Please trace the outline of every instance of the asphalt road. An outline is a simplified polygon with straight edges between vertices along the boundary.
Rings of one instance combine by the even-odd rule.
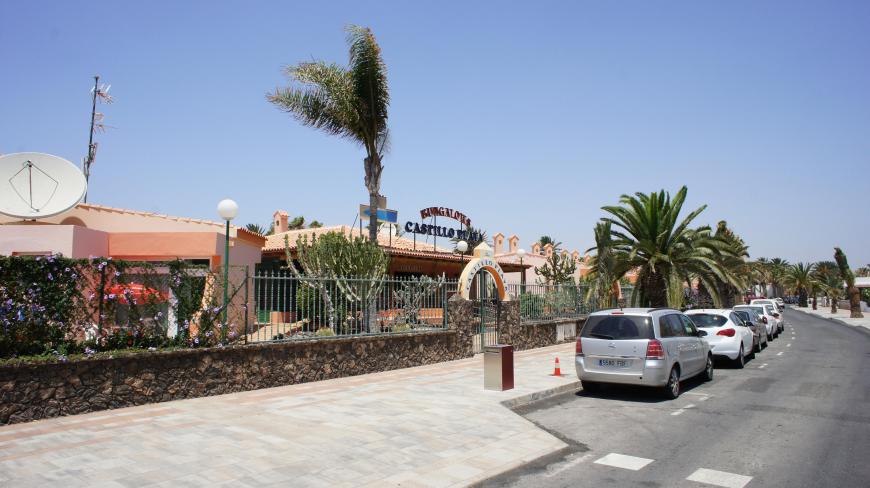
[[[557,397],[518,413],[572,445],[570,449],[485,482],[480,486],[549,487],[701,487],[705,486],[748,487],[870,487],[870,333],[794,311],[786,310],[787,330],[741,371],[718,363],[712,383],[689,380],[683,384],[683,393],[677,400],[667,401],[648,391],[615,386],[595,395],[580,393]]]

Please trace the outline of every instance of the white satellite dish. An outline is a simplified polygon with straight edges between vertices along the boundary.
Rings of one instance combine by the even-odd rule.
[[[75,206],[83,199],[87,188],[86,180],[80,169],[65,159],[49,154],[28,152],[9,154],[0,157],[0,213],[10,216],[26,219],[35,219],[59,214]]]

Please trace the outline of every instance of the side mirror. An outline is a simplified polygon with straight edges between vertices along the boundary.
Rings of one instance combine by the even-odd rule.
[[[700,330],[697,330],[697,336],[699,337],[703,337],[708,335],[708,333],[706,331],[702,330],[698,329]]]

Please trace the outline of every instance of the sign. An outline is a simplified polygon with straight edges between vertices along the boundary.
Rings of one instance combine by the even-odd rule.
[[[471,226],[471,220],[465,214],[449,208],[441,207],[430,207],[420,210],[421,219],[438,216],[446,217],[458,221],[467,227]]]
[[[474,280],[481,271],[486,272],[490,274],[494,280],[498,293],[499,299],[505,301],[507,297],[505,292],[504,275],[502,270],[493,257],[493,251],[486,243],[482,243],[474,249],[474,258],[466,265],[461,274],[459,281],[459,293],[464,298],[469,300],[471,287]]]
[[[398,213],[396,210],[392,210],[381,208],[377,208],[377,219],[379,222],[396,224],[398,220]],[[359,213],[361,219],[371,220],[371,215],[370,206],[360,204]]]
[[[467,241],[477,241],[481,240],[480,232],[474,231],[470,231],[462,229],[456,229],[434,225],[413,223],[415,222],[405,222],[404,231],[410,233],[428,235],[439,237],[445,237],[451,239],[456,238]]]

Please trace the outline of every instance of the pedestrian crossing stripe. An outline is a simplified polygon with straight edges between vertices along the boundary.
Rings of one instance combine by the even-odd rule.
[[[594,463],[628,470],[637,471],[654,461],[651,459],[643,458],[615,453],[611,453],[593,462]]]
[[[689,480],[725,488],[744,488],[752,479],[752,477],[722,471],[700,468],[685,479]]]

